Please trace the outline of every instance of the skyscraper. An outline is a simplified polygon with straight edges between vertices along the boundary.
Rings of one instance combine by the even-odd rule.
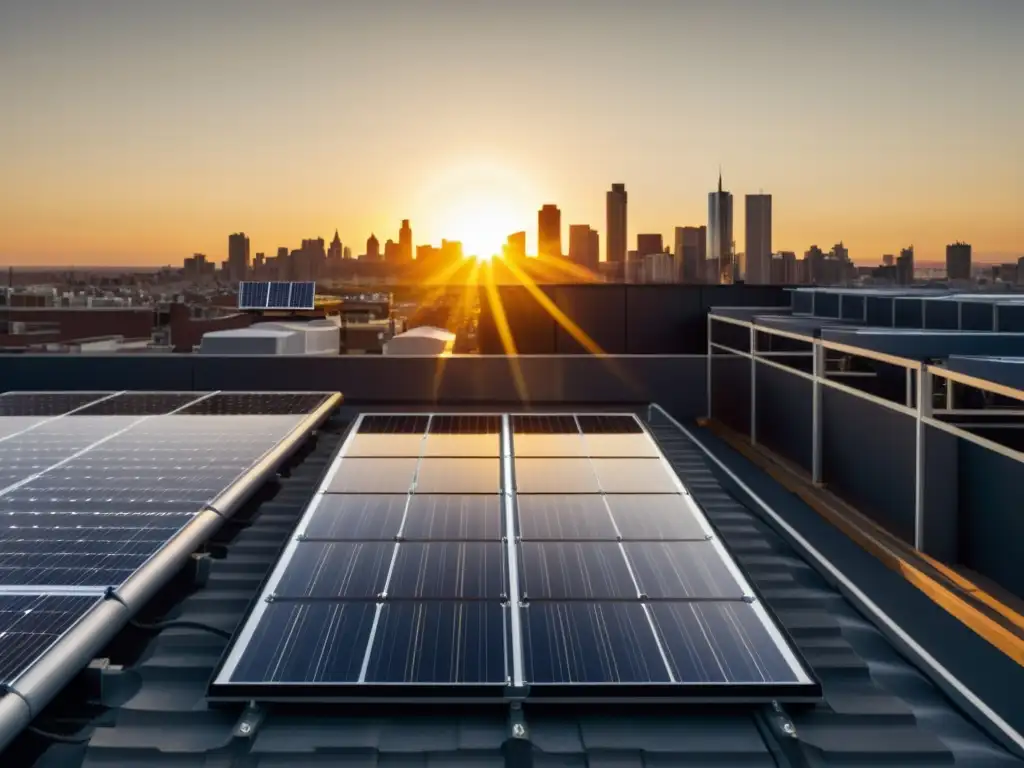
[[[380,246],[378,240],[372,232],[370,237],[367,241],[366,252],[367,260],[372,261],[376,261],[380,260]]]
[[[949,280],[970,280],[971,276],[972,256],[972,248],[969,243],[957,242],[946,246],[946,264],[947,276]]]
[[[545,204],[538,213],[538,256],[554,258],[562,256],[561,233],[561,213],[557,206],[552,204]]]
[[[627,196],[625,185],[621,183],[615,183],[606,194],[606,235],[607,239],[606,252],[606,261],[624,263],[626,259],[627,229]]]
[[[599,246],[598,233],[588,225],[570,225],[569,230],[569,259],[573,262],[594,272],[598,271],[599,255]]]
[[[327,253],[328,262],[334,263],[342,260],[343,250],[342,244],[337,228],[334,237],[330,244]]]
[[[675,228],[674,254],[678,281],[686,283],[704,283],[707,277],[705,264],[706,260],[707,230],[705,226],[695,227],[690,226]]]
[[[734,269],[732,255],[733,233],[733,217],[732,194],[722,189],[722,177],[720,171],[717,192],[709,193],[709,210],[707,230],[707,258],[717,263],[717,282],[724,284],[732,283],[734,278]]]
[[[402,220],[402,223],[399,234],[398,255],[398,260],[404,263],[411,262],[413,255],[413,250],[412,231],[410,225],[409,220]]]
[[[397,261],[399,257],[399,249],[397,244],[392,239],[388,239],[385,244],[384,253],[384,260],[389,263],[393,263]]]
[[[745,224],[745,249],[747,270],[746,283],[763,284],[771,282],[772,234],[772,198],[770,194],[747,194],[745,200],[746,219]]]
[[[242,281],[246,279],[249,268],[250,244],[249,238],[242,232],[229,235],[228,272],[230,281]]]

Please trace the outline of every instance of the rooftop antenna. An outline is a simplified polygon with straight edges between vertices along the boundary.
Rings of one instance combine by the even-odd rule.
[[[718,192],[721,193],[722,191],[722,174],[721,163],[719,166],[718,188]]]

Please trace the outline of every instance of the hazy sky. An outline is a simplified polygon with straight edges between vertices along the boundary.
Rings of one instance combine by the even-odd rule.
[[[382,241],[396,236],[400,218],[411,218],[417,244],[446,237],[497,240],[515,229],[527,229],[534,250],[537,207],[551,201],[563,207],[563,224],[588,223],[600,229],[604,251],[604,192],[616,180],[628,184],[630,243],[638,232],[670,233],[674,226],[707,222],[707,197],[721,165],[735,199],[737,250],[743,251],[743,194],[760,190],[774,194],[774,249],[799,251],[844,240],[855,259],[868,262],[913,242],[920,259],[943,258],[945,243],[964,238],[982,255],[1024,256],[1024,0],[506,0],[1,0],[0,5],[0,262],[40,264],[177,263],[194,251],[225,259],[229,232],[245,230],[255,253],[338,231],[360,254],[372,229]]]

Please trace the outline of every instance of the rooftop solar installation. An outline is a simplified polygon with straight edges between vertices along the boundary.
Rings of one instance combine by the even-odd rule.
[[[310,281],[300,282],[260,282],[244,281],[239,284],[238,299],[238,308],[246,310],[262,309],[279,310],[312,310],[315,306],[315,283]]]
[[[7,393],[0,396],[0,684],[10,684],[100,603],[113,597],[201,514],[230,515],[238,503],[262,481],[266,461],[279,463],[338,400],[329,393],[155,393],[53,393]]]
[[[364,414],[357,418],[210,685],[212,699],[274,701],[506,702],[513,699],[550,702],[814,700],[821,690],[640,421],[631,414]]]

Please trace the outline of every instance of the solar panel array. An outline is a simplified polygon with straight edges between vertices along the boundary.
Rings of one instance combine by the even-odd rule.
[[[196,516],[249,471],[267,453],[294,435],[298,426],[331,396],[323,393],[6,393],[0,396],[0,684],[10,684],[103,599],[109,589],[117,590]]]
[[[238,309],[262,309],[281,310],[285,309],[312,310],[315,306],[315,282],[310,281],[296,282],[260,282],[244,281],[239,283],[238,300]]]
[[[362,415],[336,458],[211,685],[212,697],[271,700],[323,697],[336,700],[389,699],[503,700],[519,696],[560,700],[814,697],[820,691],[641,423],[632,415],[598,414],[538,415],[380,415]]]

